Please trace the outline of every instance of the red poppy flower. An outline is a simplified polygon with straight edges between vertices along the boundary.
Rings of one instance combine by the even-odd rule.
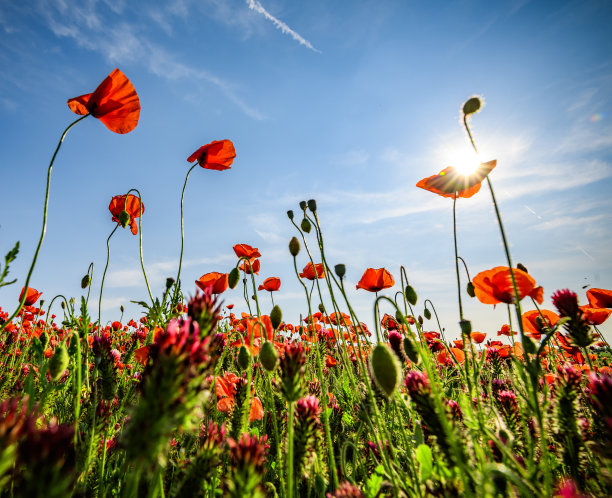
[[[112,215],[112,220],[121,225],[120,217],[122,212],[125,210],[129,216],[128,222],[132,232],[135,236],[138,232],[138,226],[136,220],[139,217],[143,214],[145,209],[139,198],[135,195],[129,194],[126,202],[126,195],[119,195],[112,198],[109,205],[109,209]]]
[[[514,302],[514,290],[510,270],[508,267],[500,266],[492,269],[481,272],[474,277],[472,281],[476,296],[482,303],[487,304],[507,303],[509,304]],[[543,291],[541,287],[537,287],[534,279],[527,273],[517,268],[513,269],[520,300],[529,295],[534,298],[540,305],[543,301]]]
[[[452,347],[453,348],[449,348],[451,352],[455,358],[459,363],[463,363],[465,360],[465,353],[460,349]],[[449,356],[446,351],[440,351],[436,357],[439,363],[444,364],[453,362]]]
[[[111,325],[112,328],[115,332],[119,330],[123,327],[121,323],[122,322],[117,321],[113,321]]]
[[[225,139],[220,141],[214,141],[201,147],[192,154],[187,160],[187,161],[191,163],[197,160],[200,166],[206,169],[219,170],[219,171],[229,169],[236,155],[233,143],[229,140]]]
[[[497,336],[505,335],[506,336],[510,336],[515,335],[518,333],[515,331],[511,331],[510,327],[508,324],[504,324],[501,328],[497,333]]]
[[[386,269],[382,268],[379,269],[367,268],[358,284],[356,285],[356,289],[363,289],[372,292],[377,292],[383,289],[389,288],[393,286],[395,282],[391,274]]]
[[[130,132],[137,126],[140,112],[140,104],[138,96],[130,80],[118,69],[114,69],[97,88],[93,93],[83,95],[68,100],[68,105],[73,112],[79,115],[85,115],[90,114],[98,119],[110,130],[116,133],[123,134]]]
[[[219,294],[224,292],[228,287],[228,273],[211,272],[201,276],[199,280],[195,281],[195,283],[201,290],[205,291],[208,289],[212,289],[212,294]]]
[[[476,194],[480,189],[481,183],[496,165],[496,160],[492,160],[481,164],[473,174],[469,175],[464,175],[458,172],[454,167],[450,166],[446,168],[438,174],[423,179],[418,182],[416,186],[437,194],[441,196],[451,198],[458,197],[468,198]]]
[[[280,287],[281,283],[280,279],[276,277],[270,277],[266,279],[265,279],[263,283],[259,285],[258,290],[263,290],[271,292],[278,291]]]
[[[486,337],[486,333],[478,332],[470,332],[470,336],[474,343],[480,344],[484,341]]]
[[[254,259],[256,260],[250,261],[250,265],[245,261],[243,261],[239,267],[240,270],[246,272],[244,273],[249,274],[253,273],[258,274],[260,269],[260,260],[258,259]],[[252,267],[252,272],[251,270]]]
[[[251,246],[247,244],[237,244],[233,246],[233,249],[238,258],[244,257],[250,259],[257,258],[261,257],[261,255],[258,250],[258,249]]]
[[[580,306],[580,310],[582,311],[583,319],[587,322],[592,325],[600,325],[606,321],[609,317],[612,312],[612,310],[604,308],[598,308],[586,306]]]
[[[534,310],[523,313],[522,320],[524,330],[527,334],[537,336],[544,332],[544,326],[551,328],[559,321],[559,315],[549,310],[543,309],[539,311]]]
[[[601,289],[597,288],[587,290],[587,298],[591,307],[596,308],[612,308],[612,290]]]
[[[305,278],[309,280],[320,279],[324,277],[325,273],[324,268],[322,262],[314,265],[310,262],[304,267],[303,271],[298,275],[302,278]]]
[[[24,301],[25,306],[33,306],[38,300],[42,294],[42,293],[31,287],[29,287],[26,294],[25,303]],[[20,303],[23,296],[25,287],[23,287],[20,294],[19,299]]]

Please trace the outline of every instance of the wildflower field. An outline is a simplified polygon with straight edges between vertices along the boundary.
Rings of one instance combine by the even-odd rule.
[[[61,164],[60,148],[71,128],[86,118],[96,118],[112,132],[126,134],[138,125],[141,104],[131,81],[117,68],[92,92],[67,101],[78,118],[64,130],[48,168],[42,230],[27,275],[13,275],[10,264],[23,255],[17,242],[0,262],[0,286],[14,286],[15,302],[0,304],[0,497],[120,496],[124,497],[257,496],[367,497],[388,496],[612,496],[612,354],[599,328],[612,312],[612,290],[591,288],[581,297],[570,289],[544,290],[523,264],[513,261],[489,173],[498,165],[495,160],[480,163],[474,172],[461,172],[450,166],[415,185],[448,199],[453,218],[454,260],[459,324],[450,332],[441,327],[432,301],[420,297],[405,269],[366,268],[356,289],[372,294],[373,317],[357,317],[345,285],[346,266],[328,260],[316,200],[301,201],[286,215],[295,232],[286,249],[304,293],[301,320],[289,324],[273,297],[282,291],[279,277],[259,277],[261,252],[255,247],[236,240],[234,266],[203,275],[197,282],[180,280],[184,245],[183,204],[191,172],[229,170],[237,154],[231,139],[213,140],[191,154],[180,198],[180,252],[178,269],[161,290],[150,288],[142,255],[142,221],[146,208],[136,188],[111,198],[109,208],[114,227],[107,241],[107,260],[95,281],[93,263],[82,280],[82,296],[44,296],[44,290],[32,288],[31,279],[46,231],[52,167]],[[139,302],[143,315],[102,323],[100,317],[112,235],[122,227],[140,239],[141,267],[149,298]],[[498,266],[471,276],[457,246],[456,202],[477,195],[491,197],[502,243]],[[483,331],[462,314],[467,298],[507,309],[507,323],[498,330]],[[479,153],[468,123],[483,107],[480,97],[471,97],[462,105],[461,120],[475,153]],[[243,288],[244,302],[234,307],[221,301],[226,289]],[[100,282],[99,300],[89,300],[92,282]],[[545,292],[551,296],[555,309],[542,309]]]

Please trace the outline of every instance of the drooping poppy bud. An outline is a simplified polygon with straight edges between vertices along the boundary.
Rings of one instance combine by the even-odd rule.
[[[272,310],[270,314],[270,321],[273,328],[273,329],[277,329],[282,321],[282,312],[281,308],[277,305],[275,305]]]
[[[308,204],[308,208],[314,213],[317,209],[316,201],[314,199],[310,199],[307,204]]]
[[[463,108],[463,114],[467,116],[473,114],[477,112],[481,109],[482,103],[481,99],[477,96],[473,96],[464,103]]]
[[[294,218],[294,214],[293,210],[288,210],[287,213],[288,218],[291,220],[295,219]]]
[[[249,365],[250,354],[246,346],[244,344],[240,347],[239,352],[237,358],[237,363],[240,369],[243,370],[247,369]]]
[[[49,361],[49,370],[51,377],[52,381],[57,381],[61,376],[66,369],[68,365],[69,361],[69,355],[67,350],[64,344],[60,344],[56,349],[53,355]]]
[[[414,288],[410,285],[407,285],[405,289],[405,294],[406,298],[411,305],[416,305],[418,297],[416,292]]]
[[[302,222],[301,223],[301,228],[304,232],[309,233],[310,233],[311,229],[311,224],[307,218],[303,218]]]
[[[299,254],[300,248],[300,244],[297,238],[296,237],[292,237],[289,244],[289,251],[292,256],[295,257]]]
[[[86,289],[89,285],[91,281],[91,278],[89,274],[87,274],[82,278],[81,283],[81,287],[82,289]]]
[[[343,264],[338,264],[334,266],[334,270],[337,276],[341,279],[344,277],[346,270],[346,266]]]
[[[259,355],[259,360],[264,369],[271,373],[274,370],[278,361],[278,355],[274,346],[271,341],[267,341],[262,344]]]
[[[431,311],[427,308],[425,308],[424,311],[424,316],[427,320],[431,319]]]
[[[119,221],[122,227],[125,228],[129,225],[130,221],[130,214],[125,210],[124,210],[120,212],[119,217]]]
[[[472,282],[470,281],[469,281],[466,288],[466,291],[469,296],[473,298],[476,296],[475,292],[475,288]]]
[[[399,384],[401,368],[397,359],[389,348],[389,347],[383,344],[378,344],[373,350],[371,355],[370,362],[371,375],[379,387],[387,397],[391,397]]]
[[[230,272],[228,276],[228,286],[232,289],[234,289],[237,285],[240,279],[240,271],[235,266]]]

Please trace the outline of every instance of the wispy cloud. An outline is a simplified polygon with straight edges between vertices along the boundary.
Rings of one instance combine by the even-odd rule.
[[[255,0],[246,0],[248,7],[258,13],[263,15],[265,18],[273,23],[277,29],[280,29],[282,33],[290,35],[295,41],[317,53],[321,53],[321,51],[317,49],[306,39],[292,29],[285,23],[273,16],[263,7],[259,1]]]

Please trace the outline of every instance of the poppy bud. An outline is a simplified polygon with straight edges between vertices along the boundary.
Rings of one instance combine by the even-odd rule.
[[[475,297],[475,289],[473,284],[470,280],[467,285],[466,291],[469,296],[473,298]]]
[[[323,304],[321,302],[318,307],[318,308],[320,312],[320,313],[324,314],[325,312],[325,308]]]
[[[125,309],[123,305],[121,305],[120,308],[121,313],[123,314],[125,311]]]
[[[393,354],[389,347],[383,344],[379,344],[373,349],[370,361],[371,375],[379,387],[387,397],[391,397],[399,384],[401,368],[397,359]]]
[[[276,366],[278,359],[278,355],[271,341],[267,341],[262,344],[259,355],[259,360],[264,369],[268,371],[268,372],[272,372]]]
[[[295,236],[290,240],[289,247],[289,251],[292,256],[295,257],[299,254],[300,249],[300,245],[298,240]]]
[[[424,316],[427,320],[431,319],[431,311],[427,308],[425,308],[424,311]]]
[[[66,307],[65,302],[66,301],[61,301],[61,303],[60,304],[62,309],[65,310]]]
[[[418,297],[416,292],[414,288],[410,285],[407,285],[405,289],[405,296],[409,303],[414,306],[417,302]]]
[[[417,318],[418,323],[422,326],[424,321],[422,316],[420,314]],[[427,309],[425,309],[425,311],[430,311]],[[430,318],[431,317],[431,313],[429,313]]]
[[[334,266],[334,269],[337,276],[341,279],[344,277],[346,270],[346,268],[344,264],[338,264]]]
[[[462,334],[468,336],[472,332],[472,328],[471,321],[467,320],[462,320],[459,322]]]
[[[41,345],[42,349],[44,350],[49,342],[49,337],[46,331],[43,331],[40,336],[39,338]]]
[[[403,348],[406,355],[413,363],[418,364],[419,360],[418,351],[415,344],[413,342],[409,337],[404,337],[403,342]]]
[[[277,329],[282,321],[282,312],[281,308],[277,305],[275,305],[272,310],[270,314],[270,318],[271,324],[274,329]]]
[[[477,95],[469,99],[464,103],[463,108],[463,114],[467,116],[473,114],[477,112],[481,109],[482,103],[481,99]]]
[[[130,217],[129,213],[125,210],[123,210],[119,215],[119,220],[123,228],[126,228],[130,222]]]
[[[308,209],[309,207],[310,211],[314,213],[317,209],[316,201],[314,199],[310,199],[307,204],[308,204]]]
[[[526,273],[528,273],[528,271],[526,267],[521,263],[518,263],[517,265],[517,269],[524,271]]]
[[[243,344],[240,348],[237,358],[237,363],[240,369],[243,370],[247,369],[249,365],[250,354],[246,346]]]
[[[68,365],[69,361],[69,357],[68,352],[64,344],[60,344],[56,349],[48,364],[50,374],[53,381],[57,381],[61,376],[65,370]]]
[[[86,289],[89,285],[91,281],[91,278],[89,274],[87,274],[82,278],[81,283],[81,287],[82,289]]]
[[[166,280],[166,290],[168,290],[174,285],[175,281],[172,277],[168,277]]]
[[[304,232],[309,233],[310,233],[311,229],[311,224],[307,218],[304,218],[301,223],[301,228]]]
[[[294,218],[294,214],[293,210],[288,210],[287,213],[288,218],[291,220],[295,219]]]
[[[42,309],[44,305],[45,301],[44,299],[41,299],[39,303],[39,307]]]
[[[300,201],[299,206],[301,209],[305,211],[307,207],[307,202],[305,201]]]
[[[240,273],[239,271],[235,266],[230,272],[228,276],[228,286],[232,289],[234,289],[237,285],[240,279]]]

